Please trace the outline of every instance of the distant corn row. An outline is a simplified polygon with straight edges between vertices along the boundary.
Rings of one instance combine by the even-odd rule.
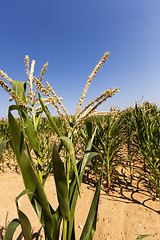
[[[87,142],[89,138],[88,134],[91,135],[96,125],[98,127],[93,145],[93,149],[99,153],[99,155],[93,159],[89,166],[87,171],[94,175],[98,179],[98,175],[104,159],[105,163],[105,168],[104,172],[107,183],[107,190],[110,190],[112,181],[114,179],[117,166],[124,166],[124,163],[127,163],[130,169],[130,174],[131,180],[134,175],[133,167],[135,163],[135,159],[140,155],[140,159],[141,167],[144,167],[143,176],[148,180],[156,194],[156,197],[160,197],[160,112],[157,106],[148,102],[145,102],[141,104],[136,103],[135,107],[129,108],[123,111],[116,111],[114,110],[86,119],[79,133],[75,138],[75,148],[78,149],[77,154],[83,149],[78,147],[83,146],[84,142]],[[42,118],[38,127],[38,136],[43,154],[42,161],[42,168],[44,172],[47,168],[49,164],[48,158],[49,160],[52,154],[50,141],[51,143],[56,140],[56,133],[51,127],[47,119],[48,118]],[[9,126],[6,120],[1,120],[0,123],[1,135],[1,139],[5,140],[10,138],[10,133]],[[54,120],[65,136],[67,130],[63,118],[59,117],[53,117]],[[5,160],[6,151],[3,155],[3,161],[1,158],[1,169],[5,169],[3,167]],[[125,156],[121,157],[118,157],[121,151],[125,146]],[[11,153],[11,149],[8,144],[8,154],[13,157],[13,152]],[[75,117],[70,115],[70,117],[74,122]]]

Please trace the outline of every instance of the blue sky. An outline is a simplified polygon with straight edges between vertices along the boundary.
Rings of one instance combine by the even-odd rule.
[[[84,103],[85,104],[92,100],[109,88],[120,87],[120,92],[104,103],[99,110],[109,110],[111,106],[117,106],[122,109],[135,104],[135,101],[140,101],[143,96],[145,100],[157,103],[160,107],[160,16],[159,12],[160,8],[160,0],[83,0],[79,1],[75,0],[48,0],[44,1],[40,0],[30,0],[26,1],[18,0],[13,1],[9,0],[1,1],[0,27],[1,31],[0,44],[0,69],[7,73],[12,79],[22,81],[27,81],[25,70],[24,58],[27,53],[31,60],[36,59],[35,75],[38,79],[42,67],[48,60],[49,64],[48,69],[43,80],[43,85],[47,80],[56,92],[58,96],[63,97],[63,102],[70,114],[74,114],[84,87],[88,78],[95,66],[106,51],[110,51],[110,56],[100,70],[91,84]],[[7,116],[9,101],[8,102],[9,95],[0,87],[0,118]],[[57,112],[53,109],[53,116]]]

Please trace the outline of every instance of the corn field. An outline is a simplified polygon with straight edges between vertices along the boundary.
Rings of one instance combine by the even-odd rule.
[[[82,104],[89,87],[96,74],[109,55],[108,51],[101,59],[90,76],[82,93],[75,115],[71,116],[65,108],[62,102],[62,98],[57,96],[52,87],[46,81],[46,88],[42,84],[42,80],[47,69],[48,63],[45,64],[38,80],[34,75],[35,60],[32,60],[30,68],[29,56],[24,57],[26,66],[28,93],[26,91],[26,82],[13,81],[7,74],[0,70],[0,74],[3,79],[0,78],[0,86],[10,94],[10,101],[15,100],[15,104],[11,105],[8,110],[8,120],[0,120],[0,171],[5,172],[6,167],[13,168],[22,174],[25,190],[16,197],[17,218],[13,219],[8,226],[5,235],[5,240],[11,240],[16,229],[20,224],[25,240],[31,240],[31,225],[28,218],[19,207],[18,201],[22,196],[27,194],[31,204],[37,215],[44,230],[46,240],[61,239],[65,240],[76,239],[74,225],[74,217],[77,198],[81,195],[80,188],[82,182],[85,177],[92,176],[96,187],[95,192],[88,216],[81,235],[80,240],[86,239],[93,239],[96,227],[98,208],[101,188],[105,189],[107,195],[114,187],[114,183],[120,176],[120,170],[128,169],[129,173],[129,177],[131,182],[138,176],[143,177],[151,194],[152,198],[156,199],[160,198],[160,111],[156,105],[148,102],[136,103],[134,107],[128,108],[122,111],[113,109],[109,112],[97,112],[97,108],[105,101],[119,91],[119,88],[108,89],[82,109]],[[47,177],[52,174],[54,175],[59,205],[57,209],[53,209],[48,200],[44,191],[44,187]],[[52,117],[48,107],[52,103],[59,115],[58,117]],[[19,118],[15,118],[12,111],[18,111]],[[140,236],[136,239],[141,239],[150,235]],[[60,225],[63,225],[63,230],[60,234]],[[11,89],[5,82],[5,81],[12,85]]]

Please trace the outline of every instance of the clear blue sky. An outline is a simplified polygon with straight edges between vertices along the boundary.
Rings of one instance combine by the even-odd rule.
[[[12,1],[6,0],[1,2],[0,27],[1,31],[0,44],[0,69],[7,73],[13,80],[27,81],[25,70],[24,58],[27,53],[31,59],[36,59],[35,75],[39,78],[40,71],[44,63],[49,62],[48,70],[44,78],[43,85],[47,80],[56,92],[58,96],[63,97],[63,102],[70,114],[74,114],[80,97],[87,80],[93,69],[105,52],[110,50],[110,56],[100,70],[92,83],[86,96],[85,104],[99,95],[105,90],[109,88],[119,87],[121,91],[108,101],[103,104],[100,110],[109,110],[110,106],[117,106],[122,109],[134,104],[144,96],[144,100],[155,102],[160,106],[160,0],[83,0],[79,1],[75,0],[48,0],[44,1],[40,0],[28,0],[28,1],[16,0]],[[0,117],[6,117],[9,104],[9,95],[0,87]]]

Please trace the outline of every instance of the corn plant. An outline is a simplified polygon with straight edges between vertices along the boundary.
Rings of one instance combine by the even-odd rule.
[[[92,149],[98,153],[100,154],[92,161],[91,167],[92,167],[94,172],[98,172],[98,171],[102,166],[103,161],[104,163],[104,172],[107,182],[107,191],[109,191],[111,187],[111,183],[114,176],[114,172],[116,168],[120,163],[120,159],[119,161],[116,157],[116,155],[121,148],[123,144],[125,141],[123,138],[124,127],[123,126],[123,117],[122,119],[120,115],[115,115],[113,116],[110,114],[107,115],[102,117],[96,118],[95,124],[97,125],[98,129],[94,140]],[[81,130],[82,135],[86,141],[91,133],[92,130],[89,130],[90,134],[88,134],[88,130],[87,130],[87,134],[85,134],[85,132]],[[87,129],[90,128],[86,125]],[[91,125],[90,129],[92,129]]]
[[[4,150],[5,151],[1,151],[1,156],[0,158],[2,165],[2,169],[4,172],[4,161],[5,161],[7,157],[5,156],[9,155],[9,165],[10,165],[11,149],[9,144],[8,143],[8,139],[11,137],[9,128],[8,121],[4,119],[3,118],[0,122],[0,136],[2,147],[0,147],[0,149],[4,149]],[[2,152],[4,153],[3,155]],[[7,151],[7,155],[6,153]],[[4,147],[5,145],[5,148]]]
[[[2,157],[3,150],[5,146],[6,142],[6,140],[2,140],[4,141],[0,140],[0,157]]]
[[[31,225],[29,219],[20,209],[18,203],[19,198],[26,194],[28,195],[31,204],[40,220],[44,230],[46,240],[59,239],[60,235],[60,225],[63,224],[63,229],[61,238],[64,240],[76,239],[74,225],[74,216],[77,199],[80,194],[80,188],[84,172],[86,167],[89,163],[98,153],[91,150],[97,129],[96,127],[88,139],[85,151],[80,160],[76,161],[75,150],[75,136],[85,119],[96,112],[97,107],[103,102],[118,92],[118,87],[113,90],[109,89],[87,105],[82,111],[81,109],[83,101],[89,86],[102,64],[107,60],[110,53],[106,52],[94,69],[88,80],[81,97],[74,118],[69,115],[61,101],[62,99],[57,96],[47,81],[47,88],[44,87],[41,82],[48,65],[48,63],[44,65],[38,80],[34,75],[33,77],[35,62],[33,59],[29,72],[29,57],[25,56],[26,69],[28,80],[28,84],[29,90],[27,96],[26,91],[26,83],[22,82],[14,81],[10,78],[0,69],[0,73],[3,78],[12,84],[12,90],[0,77],[0,84],[11,96],[11,100],[15,99],[16,105],[9,106],[8,117],[11,136],[11,143],[18,162],[25,186],[25,190],[16,198],[16,202],[18,217],[9,223],[4,240],[11,240],[18,225],[21,225],[22,230],[25,240],[31,240]],[[51,163],[50,170],[54,175],[57,193],[58,203],[57,209],[53,209],[51,205],[48,201],[44,189],[45,180],[48,177],[49,171],[42,173],[42,164],[43,152],[40,145],[38,135],[38,128],[43,110],[46,115],[50,123],[52,128],[56,133],[60,142],[58,146],[55,141],[52,147]],[[98,205],[99,201],[103,170],[103,163],[102,168],[97,186],[87,219],[81,235],[80,240],[87,239],[93,239],[96,228]],[[46,105],[53,104],[57,111],[64,121],[65,127],[65,137],[52,117]],[[13,109],[14,110],[18,111],[20,118],[19,123],[12,113]],[[43,93],[45,99],[40,97],[39,91]],[[65,156],[65,160],[62,162],[61,155]],[[33,160],[33,154],[37,163]],[[33,86],[35,83],[35,92]]]
[[[82,160],[77,163],[76,162],[73,144],[68,137],[64,137],[56,126],[53,120],[50,118],[52,126],[54,127],[67,151],[68,160],[67,168],[66,170],[62,161],[56,144],[53,145],[52,162],[53,166],[52,167],[55,180],[59,205],[56,211],[54,210],[49,203],[45,194],[41,180],[34,166],[34,164],[28,148],[28,145],[22,130],[10,111],[17,109],[25,114],[22,108],[12,105],[9,109],[9,113],[8,118],[11,131],[13,148],[17,158],[21,171],[26,190],[16,199],[17,210],[19,218],[12,221],[6,231],[5,239],[9,239],[11,233],[11,229],[13,229],[13,233],[16,227],[21,224],[22,229],[25,239],[31,239],[31,228],[28,217],[18,208],[18,199],[24,194],[28,194],[30,201],[40,220],[44,229],[45,235],[45,239],[58,239],[59,237],[60,224],[63,219],[63,239],[72,239],[74,232],[74,214],[77,197],[80,192],[80,186],[82,179],[84,170],[89,161],[97,154],[90,151],[91,149],[95,133],[93,135],[89,142],[85,153]],[[90,211],[80,239],[86,239],[86,234],[92,235],[95,229],[95,225],[97,214],[97,210],[100,193],[100,188],[102,176],[97,187]],[[33,126],[28,117],[27,122],[30,129],[25,129],[29,139],[34,136],[34,142],[33,148],[36,152],[38,149],[38,143]],[[73,172],[70,176],[70,166],[73,166]]]
[[[160,118],[158,112],[155,115],[155,108],[154,110],[149,108],[145,108],[145,104],[139,107],[136,103],[135,110],[135,115],[136,125],[137,131],[136,138],[139,148],[140,151],[143,157],[145,166],[145,173],[144,175],[152,184],[156,193],[156,196],[160,198]]]
[[[8,123],[8,121],[4,119],[3,118],[0,122],[0,138],[4,140],[5,140],[9,139],[11,135],[10,136],[10,131]]]
[[[124,119],[123,123],[124,125],[124,136],[126,139],[125,143],[126,143],[127,154],[126,159],[127,157],[127,166],[128,164],[130,169],[130,173],[131,181],[132,181],[133,174],[133,170],[132,166],[134,162],[133,163],[133,158],[136,151],[137,154],[137,144],[135,143],[135,139],[134,137],[136,132],[136,128],[135,126],[136,124],[133,112],[134,112],[134,108],[127,108],[127,109],[121,112],[122,119],[123,117]]]

